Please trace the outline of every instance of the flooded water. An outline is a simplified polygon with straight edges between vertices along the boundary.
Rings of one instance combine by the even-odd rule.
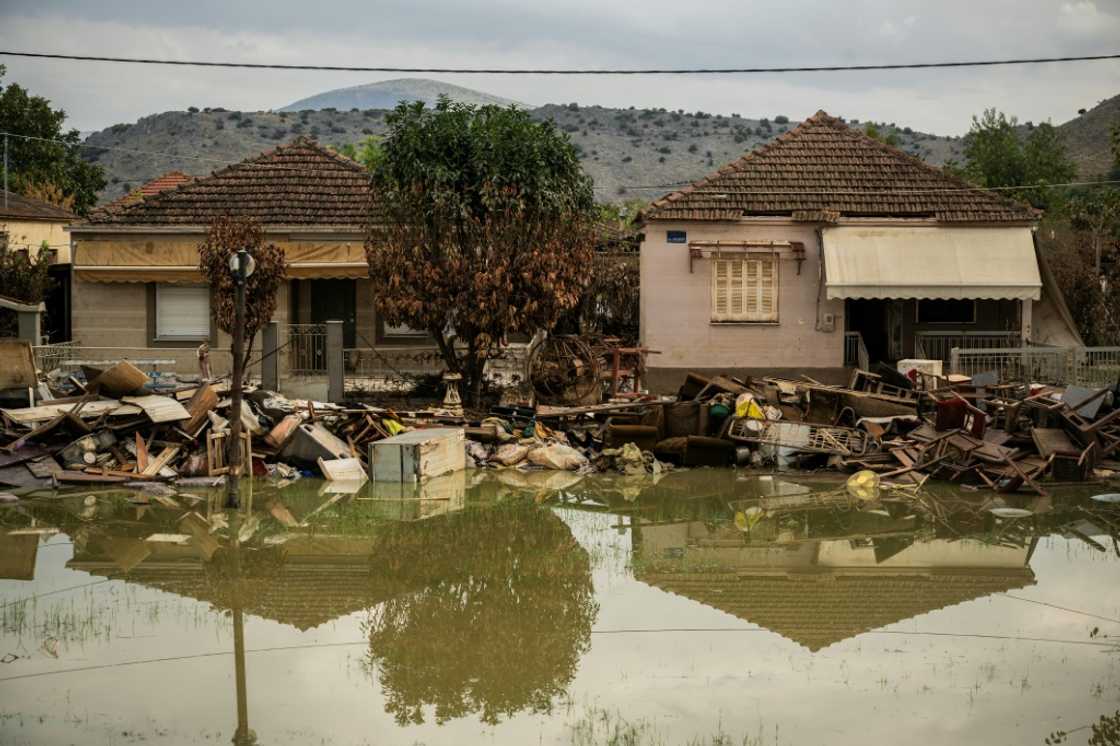
[[[1112,738],[1099,721],[1120,711],[1120,511],[1074,493],[1010,504],[1037,514],[1005,520],[978,508],[988,496],[942,489],[918,499],[885,495],[880,501],[853,502],[834,481],[795,482],[702,468],[661,478],[467,472],[435,480],[418,489],[368,485],[351,494],[310,479],[279,487],[259,480],[244,511],[224,514],[204,489],[137,505],[135,493],[91,491],[0,506],[0,743],[519,744],[1042,744],[1057,731],[1068,731],[1067,744]]]

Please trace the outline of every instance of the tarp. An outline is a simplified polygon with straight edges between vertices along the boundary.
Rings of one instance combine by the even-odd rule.
[[[916,227],[865,227],[843,226],[824,229],[823,234],[827,298],[848,298],[1005,299],[1039,300],[1042,285],[1030,227],[1002,227],[992,228],[928,226]]]

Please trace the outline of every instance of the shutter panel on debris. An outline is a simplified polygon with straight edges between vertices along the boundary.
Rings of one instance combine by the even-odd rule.
[[[729,321],[752,322],[776,322],[778,318],[778,269],[776,256],[755,256],[747,258],[712,259],[712,307],[711,320],[715,322]]]

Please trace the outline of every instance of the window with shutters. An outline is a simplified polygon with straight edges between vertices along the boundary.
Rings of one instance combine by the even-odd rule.
[[[778,258],[771,255],[745,255],[733,258],[713,258],[711,262],[712,291],[711,310],[711,322],[739,322],[776,323],[778,319]]]
[[[210,295],[208,286],[191,286],[164,284],[157,284],[155,296],[155,336],[157,340],[178,341],[208,341],[210,337],[211,322],[210,317]]]

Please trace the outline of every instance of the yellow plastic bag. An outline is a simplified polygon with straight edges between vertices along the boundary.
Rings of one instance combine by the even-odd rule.
[[[741,393],[736,400],[736,405],[735,416],[739,418],[748,418],[761,420],[765,420],[766,416],[755,400],[754,396],[749,393]]]

